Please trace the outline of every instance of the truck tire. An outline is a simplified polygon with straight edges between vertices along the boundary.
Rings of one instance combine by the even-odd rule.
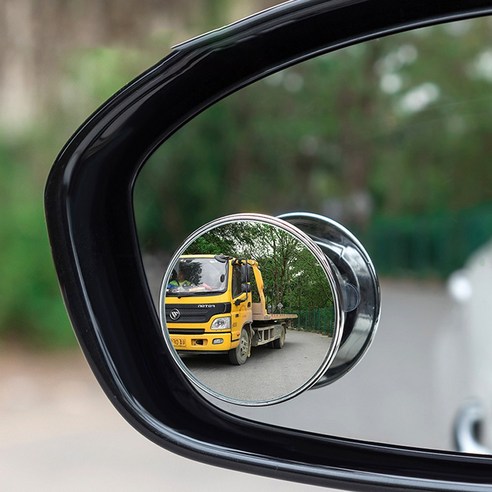
[[[280,349],[284,347],[286,336],[286,329],[285,325],[282,325],[282,331],[280,337],[276,339],[271,342],[271,346],[275,349]]]
[[[232,365],[242,365],[246,362],[248,358],[250,353],[251,343],[250,337],[247,328],[242,328],[240,340],[238,346],[228,352],[229,360]]]

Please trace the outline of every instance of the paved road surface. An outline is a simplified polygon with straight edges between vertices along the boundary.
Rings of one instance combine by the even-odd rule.
[[[448,297],[443,286],[436,283],[385,282],[382,287],[383,301],[381,324],[372,346],[362,361],[348,374],[330,386],[309,391],[297,398],[278,407],[242,410],[242,414],[259,419],[289,425],[295,421],[298,428],[353,438],[384,441],[392,443],[447,449],[452,449],[451,429],[456,410],[469,395],[468,390],[470,356],[465,357],[463,346],[464,329],[460,321],[460,310]]]
[[[197,490],[209,492],[232,487],[236,492],[256,490],[277,491],[314,491],[320,488],[262,478],[191,462],[162,450],[139,435],[119,416],[99,389],[78,352],[51,356],[32,356],[3,346],[0,356],[0,491],[43,491],[172,490],[178,492]],[[330,387],[309,391],[297,399],[271,408],[234,410],[239,413],[267,421],[350,437],[429,447],[451,448],[450,429],[455,410],[467,393],[469,369],[461,347],[463,330],[456,307],[439,284],[394,283],[383,283],[383,313],[380,330],[373,346],[365,358],[350,374]]]
[[[252,355],[243,366],[234,366],[229,363],[226,355],[200,355],[184,356],[183,360],[190,371],[206,386],[216,392],[231,398],[248,401],[270,400],[281,397],[298,389],[318,371],[330,348],[332,338],[315,333],[287,330],[286,343],[282,349],[273,349],[266,345],[252,348]]]

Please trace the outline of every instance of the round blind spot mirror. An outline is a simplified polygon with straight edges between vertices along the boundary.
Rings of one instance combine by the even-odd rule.
[[[297,227],[277,218],[255,214],[240,214],[221,218],[202,227],[190,236],[172,258],[161,285],[159,308],[164,337],[177,363],[193,383],[208,393],[227,402],[253,406],[272,404],[291,398],[316,383],[334,360],[343,335],[344,314],[340,279],[331,262],[318,245]]]

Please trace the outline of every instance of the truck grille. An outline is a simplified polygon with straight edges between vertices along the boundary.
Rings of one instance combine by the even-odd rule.
[[[203,304],[170,304],[166,303],[165,312],[166,322],[171,323],[204,323],[209,321],[211,317],[220,314],[231,313],[231,303]]]
[[[183,328],[185,329],[169,329],[169,334],[180,335],[200,335],[205,333],[205,329],[199,329],[187,328],[189,329]]]

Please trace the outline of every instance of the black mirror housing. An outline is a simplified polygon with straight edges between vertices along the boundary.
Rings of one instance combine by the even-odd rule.
[[[270,426],[242,419],[220,409],[206,400],[180,371],[161,342],[160,327],[143,268],[134,221],[132,191],[137,174],[151,152],[189,120],[216,101],[262,77],[316,55],[376,37],[421,26],[492,13],[492,0],[452,0],[444,3],[380,0],[371,2],[305,0],[285,3],[248,19],[180,45],[164,59],[121,90],[87,120],[60,152],[49,177],[45,194],[46,215],[54,259],[64,299],[81,347],[102,388],[125,419],[150,440],[180,455],[211,464],[282,479],[351,490],[491,490],[492,464],[490,458],[356,441]]]

